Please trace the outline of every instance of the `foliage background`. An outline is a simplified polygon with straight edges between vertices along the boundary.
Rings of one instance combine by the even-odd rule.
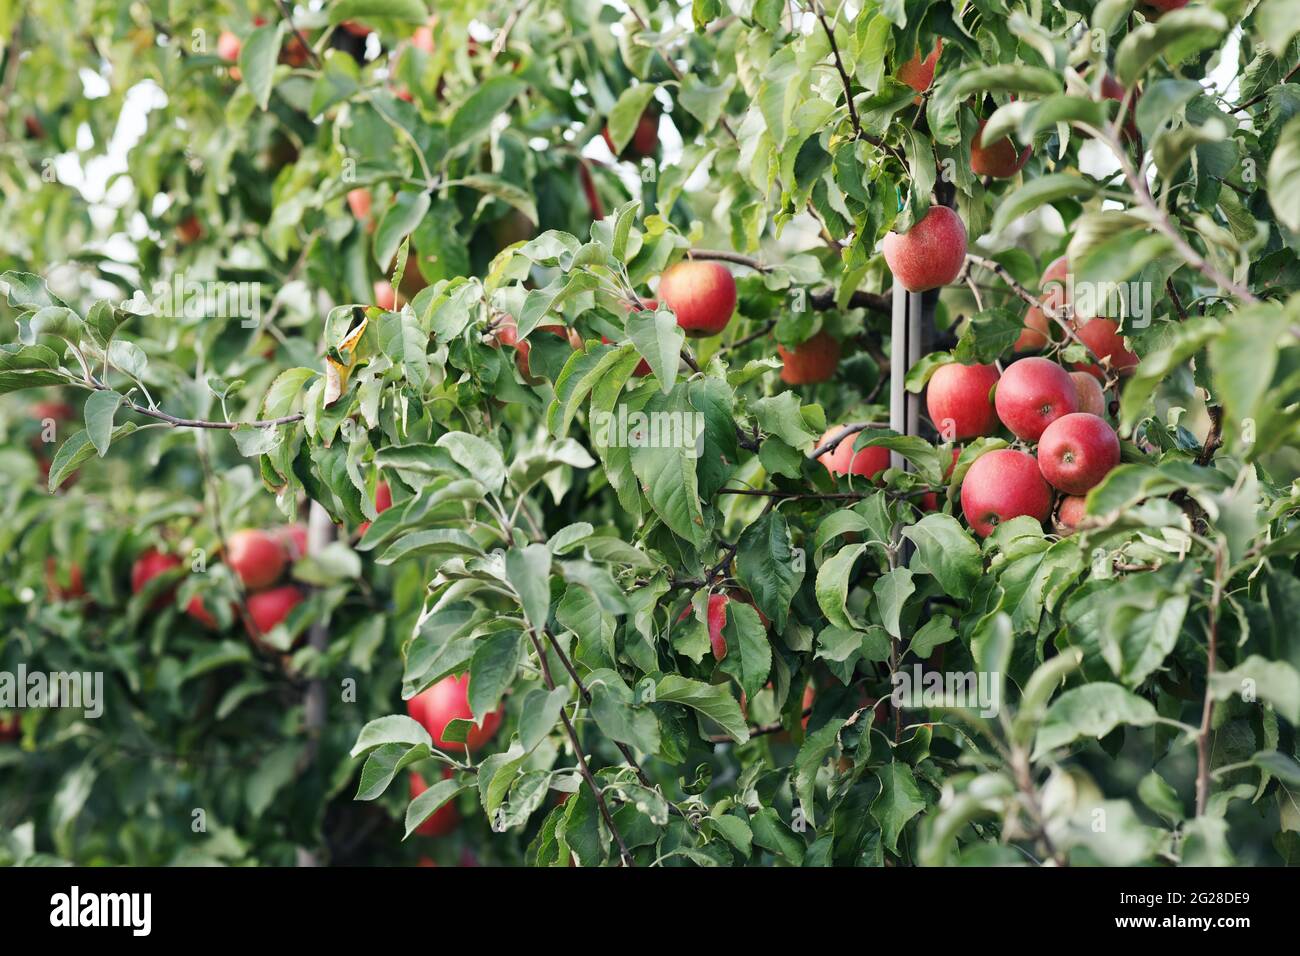
[[[109,699],[100,721],[53,709],[23,714],[21,740],[0,745],[0,860],[92,863],[507,863],[830,864],[1291,862],[1300,851],[1295,726],[1300,723],[1296,495],[1300,97],[1294,1],[1215,0],[1152,21],[1131,3],[873,0],[851,5],[563,2],[438,4],[432,55],[408,42],[430,11],[418,0],[348,0],[292,13],[314,50],[301,64],[276,63],[291,30],[275,5],[37,0],[4,5],[0,237],[3,412],[0,665],[105,672]],[[1022,520],[980,544],[953,518],[961,475],[987,441],[964,452],[948,488],[930,442],[884,438],[913,464],[879,489],[834,482],[808,454],[829,424],[880,420],[889,352],[884,233],[909,226],[936,199],[956,205],[972,239],[971,283],[946,288],[936,302],[937,344],[967,361],[1005,354],[1044,265],[1066,250],[1080,278],[1146,281],[1157,293],[1151,326],[1125,330],[1143,364],[1110,394],[1125,437],[1125,465],[1090,496],[1091,530],[1064,538]],[[293,569],[311,593],[268,653],[229,626],[211,634],[181,612],[191,595],[235,595],[219,563],[185,578],[173,608],[129,592],[130,563],[147,546],[214,555],[228,530],[302,519],[312,498],[344,529],[340,540]],[[466,819],[452,837],[403,840],[406,786],[375,792],[429,743],[401,713],[403,696],[469,665],[483,712],[504,698],[507,720],[491,745],[445,786]],[[741,303],[723,336],[682,345],[671,320],[627,319],[626,302],[690,249],[730,251]],[[922,659],[1006,677],[1002,715],[874,708],[894,671]],[[589,416],[618,402],[706,415],[705,456],[596,448]],[[158,314],[141,301],[173,277],[262,284],[262,322]],[[831,383],[786,388],[773,354],[823,328],[847,344]],[[970,173],[969,148],[980,118],[1034,148],[1021,177],[989,182]],[[334,353],[394,257],[429,283],[400,314],[371,310],[356,346]],[[489,333],[507,312],[529,336],[544,318],[578,328],[587,347],[533,336],[528,382]],[[624,141],[652,98],[661,114],[659,151],[646,172],[600,145],[602,127]],[[725,663],[708,655],[704,592],[743,587],[771,622],[733,601]],[[935,85],[919,104],[894,73],[943,37]],[[224,422],[304,416],[272,431],[179,428],[139,412],[155,406],[175,416]],[[79,409],[48,448],[30,404],[39,387]],[[1144,91],[1135,108],[1099,97],[1102,66]],[[222,28],[244,37],[238,84],[212,47]],[[561,701],[614,824],[579,778]],[[85,599],[58,601],[49,578],[84,569]],[[343,198],[368,186],[378,226],[368,233]],[[113,407],[87,391],[78,355],[99,368]],[[329,688],[324,722],[307,717],[311,681]],[[909,501],[938,486],[943,512],[922,518]],[[367,47],[329,26],[347,19],[375,28]],[[382,474],[397,503],[378,521],[371,501]],[[329,641],[286,650],[316,623]],[[185,243],[176,228],[193,214],[204,235]],[[718,494],[725,487],[777,490],[788,497]],[[1134,113],[1139,139],[1124,138],[1121,110]],[[582,190],[583,167],[593,175],[601,209]],[[818,688],[805,730],[802,687]],[[642,353],[657,374],[629,379]]]

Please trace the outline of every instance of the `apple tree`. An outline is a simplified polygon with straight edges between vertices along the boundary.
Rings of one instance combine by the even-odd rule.
[[[679,2],[342,0],[304,4],[136,3],[81,23],[68,0],[36,0],[5,16],[1,318],[6,472],[0,667],[103,674],[103,712],[0,705],[0,859],[111,862],[467,862],[587,865],[1221,864],[1290,862],[1300,856],[1299,617],[1300,10],[1294,0],[1133,3],[896,0]],[[893,334],[904,310],[920,310],[927,348],[915,362]]]

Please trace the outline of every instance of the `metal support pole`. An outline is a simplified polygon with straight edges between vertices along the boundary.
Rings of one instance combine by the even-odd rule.
[[[920,396],[906,391],[904,383],[908,369],[924,356],[925,323],[932,315],[932,308],[923,308],[923,294],[907,292],[898,282],[893,287],[892,310],[892,330],[890,364],[890,428],[901,435],[918,435],[920,430]],[[891,467],[910,469],[910,465],[896,452],[891,452]]]

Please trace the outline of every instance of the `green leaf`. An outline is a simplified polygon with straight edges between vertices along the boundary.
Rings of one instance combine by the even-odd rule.
[[[423,792],[408,805],[406,814],[404,839],[409,837],[431,816],[468,787],[452,777],[439,780]]]
[[[913,569],[926,571],[936,578],[947,594],[963,600],[968,598],[984,572],[979,545],[952,515],[933,513],[927,515],[915,524],[902,530],[902,534],[916,545],[917,549],[912,560]]]
[[[403,191],[398,194],[392,204],[387,207],[374,235],[373,244],[374,260],[381,270],[387,270],[403,241],[417,228],[429,209],[431,198],[427,191]],[[402,268],[405,262],[398,262],[398,268]]]
[[[900,617],[907,600],[915,591],[912,573],[908,568],[894,568],[876,580],[873,589],[882,622],[890,635],[896,638],[901,637]]]
[[[1130,32],[1119,44],[1115,58],[1115,76],[1127,88],[1131,88],[1155,61],[1163,56],[1172,64],[1176,64],[1185,58],[1217,43],[1228,28],[1228,22],[1224,15],[1208,7],[1195,6],[1166,13],[1158,21],[1145,23]]]
[[[1300,232],[1300,114],[1288,121],[1279,135],[1267,168],[1267,188],[1269,201],[1279,221],[1293,232]]]
[[[667,436],[662,431],[642,436],[635,445],[629,436],[631,466],[652,509],[673,532],[698,548],[704,542],[704,520],[698,490],[696,445],[679,432],[687,427],[684,423],[679,430],[669,426]],[[648,422],[695,422],[697,413],[689,404],[684,389],[675,389],[671,395],[655,394],[643,409]],[[641,431],[649,431],[649,424],[638,426]]]
[[[678,324],[673,313],[662,305],[657,311],[642,310],[634,312],[629,316],[626,327],[629,338],[638,351],[646,360],[665,394],[671,391],[675,384],[679,365],[681,361],[680,354],[685,341],[685,334]]]
[[[660,725],[652,708],[639,705],[632,691],[616,672],[606,669],[592,671],[586,681],[591,697],[590,711],[602,733],[613,740],[630,745],[646,753],[658,753],[661,746]]]
[[[1293,37],[1300,32],[1300,0],[1263,0],[1254,12],[1255,28],[1255,35],[1265,43],[1274,57],[1281,58]]]
[[[719,725],[736,743],[743,744],[749,740],[749,731],[738,703],[724,685],[713,685],[674,674],[669,674],[659,679],[656,688],[655,700],[664,703],[676,703],[692,708]]]
[[[898,838],[908,821],[925,809],[926,805],[910,767],[898,761],[893,761],[877,774],[882,789],[872,803],[870,809],[871,816],[880,824],[885,845],[893,854],[898,852],[897,844]]]
[[[476,721],[480,725],[485,717],[493,712],[515,679],[521,657],[521,634],[515,630],[505,630],[490,635],[479,640],[470,663],[470,679],[468,685],[468,701]]]
[[[756,610],[747,603],[734,599],[728,602],[724,630],[728,647],[739,647],[740,677],[741,686],[748,699],[752,699],[764,687],[772,668],[772,652],[770,642]]]
[[[1051,750],[1068,745],[1083,737],[1099,739],[1121,725],[1146,726],[1156,722],[1158,716],[1154,707],[1146,700],[1113,683],[1092,683],[1067,691],[1050,705],[1038,730],[1033,756],[1035,760]]]
[[[1078,175],[1066,173],[1055,173],[1029,179],[1002,200],[994,216],[990,231],[997,233],[1005,231],[1011,223],[1019,220],[1041,206],[1065,199],[1082,199],[1092,196],[1097,189],[1093,183]]]
[[[401,744],[409,746],[423,745],[432,748],[432,738],[421,724],[409,717],[402,715],[390,715],[370,721],[362,729],[349,755],[354,758],[370,749],[387,744]]]
[[[641,83],[626,88],[619,97],[609,114],[607,127],[610,139],[614,142],[614,154],[620,154],[631,140],[643,114],[654,95],[657,85],[650,83]]]
[[[1216,672],[1210,679],[1209,688],[1214,699],[1223,700],[1236,696],[1248,702],[1262,700],[1272,705],[1293,726],[1300,725],[1300,672],[1286,661],[1271,661],[1259,655],[1252,655],[1232,670]]]
[[[776,396],[761,398],[751,403],[750,407],[764,433],[776,435],[791,446],[805,453],[812,450],[819,434],[811,429],[802,412],[798,396],[791,390]]]
[[[773,623],[778,633],[784,631],[791,602],[804,577],[803,553],[796,555],[788,524],[779,510],[772,509],[742,531],[736,550],[737,577],[752,596],[756,605]]]
[[[1138,796],[1146,806],[1163,817],[1171,824],[1180,823],[1186,816],[1184,808],[1175,791],[1156,771],[1152,770],[1138,783]]]
[[[817,774],[826,757],[838,745],[838,733],[847,720],[839,718],[830,721],[815,731],[807,735],[794,760],[794,788],[808,826],[815,826],[815,805],[814,790]]]
[[[498,75],[480,84],[474,92],[459,107],[450,122],[448,129],[448,150],[454,150],[486,132],[491,124],[527,86],[524,80],[512,75]]]
[[[505,565],[507,580],[520,598],[525,618],[539,636],[547,623],[550,613],[550,591],[551,551],[543,544],[533,543],[521,549],[511,549],[505,555]]]
[[[55,454],[50,467],[47,484],[48,490],[52,493],[81,465],[95,455],[96,448],[91,444],[89,431],[83,430],[71,436],[61,444]],[[133,433],[138,427],[133,423],[127,422],[112,431],[108,444],[115,442]]]
[[[695,74],[687,74],[676,97],[677,102],[689,113],[699,121],[701,133],[708,134],[717,126],[725,108],[726,103],[736,83],[736,77],[731,74],[726,75],[718,85],[711,85]]]
[[[520,709],[519,726],[519,736],[520,744],[526,752],[531,752],[555,727],[559,719],[561,711],[569,698],[569,692],[566,687],[560,686],[549,692],[540,688],[533,689],[525,696]]]
[[[392,20],[418,24],[422,24],[429,19],[429,11],[423,0],[338,0],[329,7],[329,25],[337,25],[349,20]]]
[[[454,461],[463,468],[490,492],[498,493],[505,482],[506,470],[501,454],[496,447],[478,436],[463,432],[449,432],[440,437],[434,445],[438,448],[445,449]]]
[[[124,400],[124,396],[114,391],[96,391],[89,396],[86,402],[84,412],[87,433],[100,457],[104,457],[110,446],[113,429],[113,420],[118,408]]]
[[[912,636],[908,645],[908,649],[922,659],[929,657],[935,648],[950,641],[957,636],[950,618],[941,614],[937,614],[926,621]]]
[[[422,743],[411,747],[398,743],[382,744],[369,754],[362,770],[357,791],[353,799],[364,801],[374,800],[383,794],[399,771],[410,765],[429,758],[433,751]]]
[[[258,106],[265,111],[268,107],[276,65],[280,50],[280,32],[278,24],[269,24],[253,30],[245,39],[240,49],[239,62],[242,83],[249,90]]]
[[[847,545],[830,558],[823,562],[818,571],[815,586],[815,594],[818,604],[831,623],[846,630],[860,629],[860,625],[850,617],[846,607],[850,574],[854,565],[868,545],[859,543]]]

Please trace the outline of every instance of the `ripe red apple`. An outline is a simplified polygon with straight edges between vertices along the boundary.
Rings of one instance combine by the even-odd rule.
[[[370,220],[372,200],[370,190],[366,188],[356,188],[346,193],[346,201],[354,217],[364,223]]]
[[[1067,299],[1065,283],[1069,268],[1068,260],[1063,256],[1051,262],[1040,279],[1040,299],[1054,310],[1059,309],[1066,303]],[[1024,321],[1025,328],[1013,347],[1014,352],[1035,351],[1046,346],[1050,338],[1051,323],[1042,309],[1038,306],[1031,306],[1027,312]]]
[[[1110,74],[1106,73],[1103,77],[1100,86],[1100,91],[1102,98],[1122,102],[1125,96],[1126,91],[1123,85]],[[1138,132],[1134,118],[1137,104],[1140,97],[1139,92],[1135,89],[1129,103],[1123,127],[1123,134],[1126,139],[1132,140],[1137,138]]]
[[[1038,463],[1044,478],[1057,489],[1072,495],[1082,495],[1101,481],[1120,462],[1120,444],[1114,429],[1098,416],[1081,412],[1061,416],[1044,430],[1038,444]]]
[[[242,46],[240,38],[231,31],[223,30],[219,35],[216,47],[217,56],[226,62],[234,63],[238,61]]]
[[[1058,512],[1058,522],[1062,527],[1073,530],[1086,518],[1086,498],[1081,496],[1066,496],[1061,501]]]
[[[1162,13],[1180,9],[1188,5],[1189,0],[1143,0],[1142,6],[1149,9],[1152,12],[1148,14],[1150,19],[1158,19]]]
[[[1106,404],[1104,394],[1100,383],[1093,374],[1083,371],[1073,371],[1068,374],[1074,383],[1078,397],[1079,411],[1104,418],[1106,411]]]
[[[927,408],[931,421],[947,442],[994,434],[1000,425],[990,393],[999,380],[998,369],[992,365],[966,365],[950,363],[939,366],[929,381],[926,394]]]
[[[374,500],[377,513],[382,513],[392,506],[392,499],[390,486],[385,481],[380,481],[376,487]],[[367,521],[358,526],[358,536],[364,535],[372,524]]]
[[[970,467],[962,483],[961,492],[962,510],[971,528],[981,537],[989,536],[998,524],[1019,516],[1029,515],[1041,522],[1049,516],[1052,502],[1052,491],[1040,473],[1038,464],[1031,455],[1012,449],[998,449],[981,455]]]
[[[621,153],[617,152],[607,125],[602,131],[602,135],[610,151],[621,159],[639,160],[653,156],[658,144],[659,121],[657,112],[651,108],[643,113],[632,136]]]
[[[1119,331],[1119,324],[1112,319],[1094,318],[1075,324],[1076,336],[1100,359],[1109,359],[1111,368],[1122,376],[1130,374],[1139,362],[1138,356],[1127,349],[1122,336]]]
[[[243,529],[231,535],[227,545],[226,564],[236,573],[247,588],[254,590],[264,588],[274,583],[281,575],[285,567],[285,553],[280,541],[271,533],[255,529]]]
[[[178,237],[182,244],[190,244],[200,239],[203,233],[202,225],[196,215],[191,214],[177,226],[176,231]]]
[[[78,564],[72,562],[68,567],[66,578],[60,573],[57,562],[53,557],[46,558],[45,577],[47,590],[51,599],[57,601],[65,601],[77,599],[83,597],[85,593],[82,571]]]
[[[1073,381],[1063,368],[1050,360],[1039,357],[1028,357],[1015,361],[1007,367],[999,381],[995,396],[995,407],[998,417],[1017,437],[1030,442],[1037,441],[1047,426],[1061,416],[1078,411],[1078,394]]]
[[[711,647],[716,660],[720,661],[726,656],[728,649],[723,632],[727,617],[726,607],[730,600],[726,593],[718,592],[709,595],[706,617]],[[693,612],[693,605],[688,605],[678,617],[679,622],[687,619]]]
[[[1005,137],[992,144],[983,144],[982,136],[986,121],[981,121],[976,134],[971,144],[971,164],[973,172],[977,175],[995,178],[1010,178],[1020,171],[1028,161],[1032,149],[1028,146],[1018,155],[1010,137]]]
[[[384,311],[394,311],[396,307],[396,294],[392,286],[387,280],[381,279],[373,283],[374,306]]]
[[[882,249],[887,264],[895,279],[911,292],[922,292],[951,283],[961,271],[967,251],[967,232],[964,224],[954,211],[946,206],[937,205],[931,207],[925,216],[904,234],[890,232],[883,240]]]
[[[939,500],[936,492],[927,492],[920,498],[920,509],[924,512],[931,512],[939,510]],[[950,479],[962,450],[962,446],[954,446],[951,450],[951,459],[944,471],[944,480]]]
[[[206,627],[215,630],[219,625],[212,613],[208,611],[200,597],[196,595],[190,600],[185,609],[186,614]]]
[[[59,401],[44,401],[33,403],[30,409],[31,416],[39,422],[50,419],[56,422],[62,422],[73,418],[76,414],[75,408],[67,402]]]
[[[12,742],[18,740],[21,735],[21,714],[15,713],[8,718],[0,717],[0,743]]]
[[[841,355],[841,343],[824,329],[791,350],[778,344],[778,353],[783,362],[780,376],[783,381],[793,385],[827,382],[833,377]]]
[[[722,264],[713,261],[685,260],[673,265],[664,272],[660,280],[658,295],[676,315],[678,324],[690,337],[706,337],[720,333],[727,325],[735,309],[737,296],[734,278]]]
[[[504,711],[503,706],[485,716],[482,725],[473,727],[468,731],[466,744],[448,742],[442,735],[448,723],[454,719],[474,720],[468,700],[469,674],[458,676],[447,676],[406,702],[409,715],[424,726],[433,738],[435,746],[445,750],[463,751],[467,745],[470,752],[477,751],[494,736],[501,722]]]
[[[131,572],[131,586],[133,594],[139,594],[152,579],[182,564],[180,558],[174,555],[162,553],[152,548],[142,553],[133,564]],[[151,610],[158,610],[169,604],[174,596],[175,587],[166,593],[157,596],[150,606]]]
[[[433,837],[443,836],[455,830],[460,821],[460,816],[454,803],[448,802],[430,816],[414,832],[419,835]],[[412,771],[409,780],[410,799],[414,800],[427,790],[428,786],[418,772]],[[452,768],[443,768],[442,779],[449,779],[452,775]]]
[[[923,93],[932,83],[938,59],[942,49],[942,39],[936,39],[933,51],[922,61],[919,48],[911,59],[898,68],[897,76],[900,81],[910,86],[919,93]]]
[[[840,442],[833,451],[824,453],[818,459],[833,476],[849,474],[871,478],[888,468],[890,457],[888,449],[880,446],[873,446],[861,449],[855,455],[852,447],[858,435],[849,435]],[[827,441],[842,429],[843,425],[832,427],[825,432],[818,441],[819,446]]]
[[[289,562],[297,560],[307,554],[307,527],[303,522],[279,527],[272,531],[285,551],[286,557]]]
[[[278,624],[285,620],[294,607],[304,600],[304,595],[296,585],[285,585],[252,594],[247,598],[247,608],[256,632],[250,629],[250,636],[256,641],[268,633]]]

